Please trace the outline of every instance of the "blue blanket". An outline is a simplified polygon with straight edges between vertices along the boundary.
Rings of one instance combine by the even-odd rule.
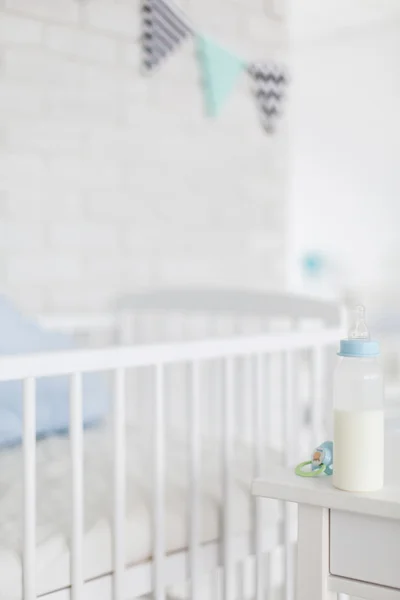
[[[34,321],[25,317],[5,298],[0,295],[0,355],[13,355],[65,350],[70,350],[74,348],[73,340],[70,336],[45,330]],[[37,382],[36,391],[36,432],[38,437],[67,432],[69,417],[69,376],[39,378]],[[20,443],[22,434],[22,382],[18,381],[0,382],[0,446]],[[83,419],[85,427],[97,423],[105,417],[109,404],[109,391],[106,383],[101,374],[92,373],[83,375]]]

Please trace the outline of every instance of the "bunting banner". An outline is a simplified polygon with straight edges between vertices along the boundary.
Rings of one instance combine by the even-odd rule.
[[[233,90],[239,76],[246,68],[246,63],[209,38],[200,35],[196,35],[196,52],[200,67],[207,115],[213,117],[218,115],[221,109]]]
[[[287,83],[287,76],[284,69],[279,65],[272,63],[254,63],[249,66],[248,70],[250,75],[253,79],[253,92],[259,112],[261,124],[266,131],[270,133],[274,132],[276,128],[276,123],[282,111],[282,105],[285,95]]]
[[[183,16],[181,16],[176,7],[172,8],[162,0],[143,0],[141,9],[142,11],[142,33],[143,67],[145,72],[152,71],[188,37],[193,32]]]
[[[201,75],[201,82],[207,116],[212,117],[218,116],[235,87],[241,73],[246,71],[252,80],[252,91],[263,129],[268,133],[273,133],[276,129],[276,124],[282,113],[288,79],[283,66],[267,62],[246,62],[212,39],[200,33],[196,32],[182,11],[167,0],[142,0],[141,10],[142,22],[142,32],[141,39],[143,55],[143,72],[152,73],[187,39],[193,36],[195,40],[195,52]]]

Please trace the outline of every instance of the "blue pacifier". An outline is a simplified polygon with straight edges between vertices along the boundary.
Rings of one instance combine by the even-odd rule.
[[[296,475],[304,477],[314,477],[324,473],[329,476],[333,473],[333,441],[326,441],[315,449],[312,455],[311,460],[300,463],[295,470]],[[311,464],[311,470],[304,471],[303,468]]]

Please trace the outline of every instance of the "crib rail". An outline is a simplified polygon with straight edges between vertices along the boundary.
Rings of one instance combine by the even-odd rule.
[[[297,352],[309,349],[314,359],[314,405],[312,428],[315,434],[322,433],[323,351],[337,342],[341,332],[336,328],[310,332],[294,332],[247,337],[99,349],[4,357],[0,359],[0,381],[19,380],[24,381],[24,422],[23,433],[24,465],[24,534],[23,557],[23,600],[37,599],[36,580],[35,503],[36,499],[35,474],[35,378],[65,375],[70,375],[70,439],[72,474],[71,492],[73,513],[71,547],[71,587],[53,594],[52,599],[79,600],[98,597],[98,580],[85,582],[83,563],[84,520],[83,507],[83,477],[82,373],[96,371],[114,372],[113,433],[114,437],[113,516],[113,565],[111,593],[112,600],[122,600],[136,595],[136,591],[126,594],[130,575],[125,560],[125,468],[126,460],[125,437],[126,370],[136,367],[152,367],[155,381],[153,442],[153,530],[152,587],[140,593],[153,592],[156,600],[164,600],[169,579],[169,566],[174,557],[166,557],[165,540],[166,515],[164,499],[165,489],[165,397],[164,372],[167,364],[186,363],[190,372],[189,425],[190,437],[190,530],[186,574],[186,579],[191,580],[191,597],[196,600],[200,597],[200,580],[202,559],[200,490],[199,479],[201,455],[199,418],[201,398],[199,365],[204,361],[221,360],[223,390],[222,401],[223,525],[221,537],[221,558],[216,559],[224,566],[223,583],[223,600],[234,600],[235,557],[232,553],[232,525],[231,498],[233,449],[232,440],[234,425],[233,399],[235,382],[234,357],[247,357],[251,364],[251,379],[254,444],[254,476],[260,475],[263,465],[263,446],[265,439],[261,416],[267,393],[263,358],[273,354],[283,358],[285,387],[281,405],[284,431],[285,462],[291,465],[296,456],[296,438],[294,427],[296,420],[296,386],[294,378]],[[254,506],[253,551],[257,567],[256,600],[261,600],[269,583],[263,579],[263,556],[265,549],[261,526],[262,509],[258,501]],[[286,509],[284,526],[286,600],[293,600],[292,586],[293,566],[291,559],[290,514]]]
[[[231,356],[246,356],[259,353],[272,353],[325,346],[336,343],[342,332],[338,327],[311,332],[294,332],[278,334],[269,334],[239,338],[215,339],[187,342],[124,347],[118,346],[104,349],[61,351],[20,356],[5,356],[0,359],[0,381],[20,380],[30,377],[43,377],[57,375],[64,375],[80,372],[106,371],[123,368],[196,361]]]

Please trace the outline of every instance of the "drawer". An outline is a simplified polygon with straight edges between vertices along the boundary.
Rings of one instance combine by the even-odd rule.
[[[331,574],[343,577],[396,588],[400,588],[400,521],[378,517],[365,516],[343,511],[331,510],[330,515],[330,568]]]

